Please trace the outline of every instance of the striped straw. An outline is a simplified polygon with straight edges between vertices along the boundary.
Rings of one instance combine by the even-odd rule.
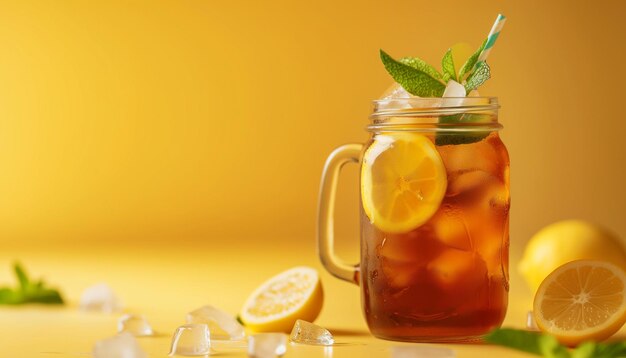
[[[486,60],[500,33],[505,23],[506,19],[504,15],[499,14],[496,19],[487,38],[487,42],[484,48],[480,54],[478,59],[476,65]]]

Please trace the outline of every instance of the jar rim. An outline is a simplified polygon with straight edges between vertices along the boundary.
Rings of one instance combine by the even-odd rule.
[[[501,129],[502,125],[498,123],[498,111],[500,107],[497,97],[411,97],[413,98],[390,99],[379,99],[373,101],[374,109],[370,117],[371,122],[366,129],[373,132],[384,131],[417,131],[421,132],[430,131],[441,132],[492,131]]]
[[[497,97],[486,96],[488,97],[421,97],[401,98],[379,99],[372,101],[374,108],[370,118],[375,119],[380,117],[429,116],[435,116],[459,113],[474,112],[490,112],[497,111],[500,107]]]

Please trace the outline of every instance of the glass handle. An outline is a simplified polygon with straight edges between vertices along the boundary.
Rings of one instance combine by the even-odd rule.
[[[336,191],[339,174],[344,164],[351,163],[359,163],[363,145],[359,144],[346,144],[335,149],[329,156],[326,161],[323,172],[320,187],[318,213],[317,227],[318,249],[320,258],[323,265],[331,274],[338,278],[354,283],[358,283],[358,266],[346,264],[337,257],[334,252],[334,214]]]

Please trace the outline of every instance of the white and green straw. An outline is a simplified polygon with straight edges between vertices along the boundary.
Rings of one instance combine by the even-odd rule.
[[[480,54],[476,63],[476,65],[486,60],[498,37],[505,23],[506,19],[505,15],[499,14],[496,19],[487,38],[487,41],[484,48]]]

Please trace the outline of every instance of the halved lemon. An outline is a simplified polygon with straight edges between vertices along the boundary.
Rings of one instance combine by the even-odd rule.
[[[247,299],[239,315],[240,319],[247,328],[257,332],[290,332],[297,319],[301,319],[312,323],[320,313],[323,302],[323,289],[317,271],[312,268],[301,266],[285,271],[271,278],[258,287]]]
[[[390,135],[377,135],[364,154],[361,170],[361,195],[363,208],[372,223],[380,230],[391,233],[398,233],[407,232],[422,225],[435,214],[446,192],[447,180],[446,172],[443,162],[432,141],[423,135],[415,133],[402,133]]]
[[[570,346],[574,346],[584,341],[589,340],[601,341],[609,337],[619,330],[626,321],[626,273],[620,268],[607,262],[590,260],[579,260],[564,264],[547,276],[540,286],[535,296],[534,303],[534,313],[537,324],[540,329],[553,335],[562,343]]]

